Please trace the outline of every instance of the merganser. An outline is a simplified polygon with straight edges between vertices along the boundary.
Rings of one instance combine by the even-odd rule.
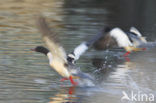
[[[43,53],[44,54],[48,57],[50,66],[63,77],[62,81],[67,80],[69,79],[73,85],[77,85],[77,81],[76,83],[73,79],[85,78],[89,78],[90,80],[94,79],[85,73],[81,72],[79,68],[75,68],[77,67],[74,65],[75,60],[78,60],[80,56],[81,55],[87,50],[89,46],[90,46],[97,40],[101,37],[103,33],[98,34],[96,37],[97,38],[92,38],[92,39],[86,42],[84,42],[77,47],[76,47],[72,53],[68,55],[68,57],[67,58],[66,53],[63,47],[58,43],[56,34],[52,32],[49,28],[48,24],[46,22],[45,17],[44,19],[41,15],[38,19],[38,26],[40,31],[42,35],[42,37],[44,41],[49,49],[49,50],[46,48],[42,46],[38,46],[34,49],[31,49],[37,52]]]
[[[123,55],[126,56],[133,51],[139,51],[143,50],[143,48],[139,48],[134,44],[133,43],[131,40],[132,40],[132,37],[127,34],[122,30],[121,29],[116,27],[117,28],[110,29],[110,31],[106,31],[108,32],[104,34],[103,37],[102,37],[94,43],[94,48],[98,50],[103,50],[115,47],[117,47],[124,48],[127,52]],[[130,29],[131,32],[129,34],[135,33],[134,32],[134,28]]]

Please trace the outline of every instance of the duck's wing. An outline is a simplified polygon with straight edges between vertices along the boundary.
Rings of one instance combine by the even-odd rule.
[[[116,41],[119,47],[124,47],[133,46],[133,45],[125,32],[119,28],[115,27],[117,28],[113,28],[110,32],[110,36],[114,38]]]
[[[130,30],[130,32],[135,34],[135,36],[136,34],[139,39],[142,45],[142,43],[147,43],[146,37],[142,35],[139,31],[139,30],[134,27],[131,27]]]
[[[100,50],[104,50],[118,46],[117,45],[117,44],[116,40],[112,37],[111,37],[109,32],[107,33],[105,33],[99,40],[94,43],[94,49],[102,51]]]
[[[131,32],[135,34],[139,37],[143,36],[142,35],[137,28],[133,27],[131,27],[130,29],[130,33]]]
[[[44,17],[40,16],[38,18],[37,24],[40,31],[42,35],[42,37],[45,43],[48,47],[49,48],[51,53],[52,53],[53,57],[54,57],[61,60],[62,62],[66,62],[66,53],[63,47],[59,44],[57,36],[58,35],[51,30],[53,29],[50,29]]]
[[[73,63],[80,58],[81,55],[86,52],[89,48],[90,47],[98,40],[101,38],[105,31],[107,31],[108,28],[103,28],[98,34],[94,36],[90,39],[87,41],[83,42],[74,49],[72,53],[68,54],[68,59],[67,57],[68,62],[72,62]]]
[[[55,70],[63,77],[69,78],[71,75],[69,71],[68,72],[68,67],[67,63],[65,50],[64,50],[62,46],[61,47],[57,40],[57,35],[52,31],[50,29],[47,23],[46,22],[45,17],[44,19],[42,16],[38,17],[38,23],[37,21],[38,27],[42,35],[42,37],[45,43],[48,47],[50,51],[50,54],[48,54],[48,58],[52,60],[48,62],[51,62],[49,63],[52,68],[53,66],[54,71]]]
[[[131,41],[132,43],[134,38],[135,39],[139,40],[139,39],[138,35],[132,32],[125,32]]]

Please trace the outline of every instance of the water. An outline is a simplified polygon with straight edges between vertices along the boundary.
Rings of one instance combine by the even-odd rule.
[[[131,54],[129,62],[119,56],[124,53],[117,50],[101,52],[97,52],[93,50],[89,50],[86,54],[83,55],[77,63],[81,70],[95,76],[96,80],[94,87],[72,87],[68,80],[64,83],[59,82],[60,76],[49,67],[47,58],[43,55],[30,51],[30,48],[40,45],[44,45],[36,26],[35,16],[41,13],[46,17],[50,24],[59,34],[61,42],[66,49],[67,52],[71,52],[73,48],[83,41],[97,33],[104,25],[119,26],[126,30],[131,26],[135,26],[146,36],[148,41],[155,41],[156,39],[155,32],[156,34],[156,29],[155,1],[143,0],[115,0],[73,0],[9,0],[0,0],[0,51],[0,103],[60,103],[65,102],[88,103],[122,103],[121,99],[123,95],[123,91],[130,95],[132,91],[136,93],[140,91],[147,94],[151,93],[156,96],[156,70],[155,66],[156,60],[156,49],[154,46],[142,52]],[[130,103],[136,102],[134,100]]]

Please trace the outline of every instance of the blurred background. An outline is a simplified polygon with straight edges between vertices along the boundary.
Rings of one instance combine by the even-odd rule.
[[[82,71],[89,73],[96,78],[95,87],[72,87],[68,80],[64,83],[59,82],[60,76],[49,67],[47,58],[44,55],[30,51],[30,49],[40,45],[44,45],[44,44],[36,26],[36,16],[40,14],[44,15],[52,28],[57,32],[60,38],[60,41],[68,53],[72,51],[75,47],[85,40],[96,34],[105,26],[121,27],[123,30],[128,31],[131,26],[138,28],[143,35],[146,36],[148,41],[153,42],[156,40],[156,0],[0,0],[0,73],[0,103],[71,103],[122,103],[121,99],[123,95],[122,92],[124,91],[130,95],[132,91],[136,92],[141,91],[148,94],[151,93],[156,96],[156,70],[155,66],[156,60],[156,48],[147,49],[145,52],[134,53],[129,57],[131,61],[126,61],[119,56],[125,52],[119,51],[104,51],[98,52],[94,50],[89,50],[87,53],[83,55],[77,63],[77,66],[81,68]],[[134,103],[134,101],[125,101],[128,103]]]

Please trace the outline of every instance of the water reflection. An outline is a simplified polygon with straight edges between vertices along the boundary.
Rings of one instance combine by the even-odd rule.
[[[48,103],[66,103],[70,102],[74,103],[78,102],[79,98],[75,95],[75,87],[68,87],[60,89],[56,95],[49,98],[50,100],[50,102]]]

